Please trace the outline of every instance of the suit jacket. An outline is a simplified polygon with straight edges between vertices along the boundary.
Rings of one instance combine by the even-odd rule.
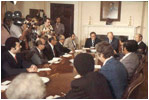
[[[116,52],[118,53],[119,40],[115,38],[114,37],[111,43],[111,45]],[[106,40],[109,44],[109,39],[107,38],[106,39]]]
[[[52,60],[54,58],[52,57],[58,57],[58,53],[56,49],[55,50],[55,46],[54,45],[55,56],[54,55],[52,48],[48,42],[45,46],[45,49],[43,51],[44,54],[48,60]]]
[[[109,87],[107,81],[103,75],[97,72],[89,72],[87,75],[80,78],[72,81],[71,84],[71,90],[67,93],[65,97],[61,97],[64,99],[64,98],[67,99],[111,99],[113,98]]]
[[[64,53],[69,53],[70,51],[70,50],[62,45],[61,44],[60,42],[57,42],[56,47],[55,45],[57,52],[58,50],[58,55],[60,56],[66,54]]]
[[[74,46],[72,42],[72,41],[71,37],[70,37],[66,39],[64,43],[64,46],[71,50],[77,49],[78,47],[78,38],[76,37],[74,41],[76,45],[76,49]]]
[[[57,35],[61,35],[60,34],[64,35],[65,28],[64,25],[65,24],[59,23],[57,28],[56,23],[54,26],[54,30]]]
[[[20,54],[16,54],[17,63],[15,60],[13,56],[12,56],[8,51],[4,53],[3,56],[2,60],[3,64],[2,62],[2,68],[3,76],[6,77],[19,74],[23,72],[27,72],[26,68],[30,67],[31,65],[31,63],[29,63],[22,59],[21,55]]]
[[[88,38],[85,43],[85,46],[86,48],[90,48],[92,46],[92,42],[91,38]],[[98,42],[101,42],[101,40],[97,38],[96,37],[94,44],[94,48],[95,46]]]
[[[48,61],[46,57],[45,56],[41,50],[41,53],[38,51],[36,47],[34,47],[34,49],[33,47],[31,51],[34,53],[32,57],[31,58],[32,62],[37,65],[44,64],[44,63],[48,63]]]
[[[112,93],[115,99],[116,98],[121,98],[125,89],[127,85],[127,72],[123,64],[116,60],[112,57],[112,58],[108,60],[105,64],[106,65],[103,65],[99,71],[99,72],[105,76],[108,82],[111,89]]]
[[[131,79],[132,76],[139,64],[139,60],[138,56],[134,53],[131,53],[131,54],[127,56],[127,57],[123,59],[122,57],[121,62],[125,67],[128,73],[128,79]]]
[[[146,47],[147,47],[145,43],[142,41],[141,42],[138,46],[138,52],[144,54],[146,53]],[[140,48],[141,50],[142,51],[139,50]]]

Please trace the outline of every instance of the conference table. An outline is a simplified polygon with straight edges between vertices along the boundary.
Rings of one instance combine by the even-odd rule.
[[[41,71],[36,73],[41,77],[46,77],[50,79],[49,82],[45,83],[46,85],[46,94],[45,98],[49,96],[59,95],[60,96],[64,96],[71,88],[71,81],[75,79],[74,77],[78,74],[74,67],[72,62],[70,62],[71,59],[75,59],[74,58],[78,53],[79,55],[78,51],[77,53],[71,53],[72,56],[68,57],[65,57],[61,56],[61,61],[58,63],[39,65],[38,68],[49,68],[52,70],[48,71]],[[12,81],[13,80],[15,76],[11,76],[11,77],[3,79],[2,82],[4,82],[4,81],[8,80]],[[2,99],[6,99],[5,91],[1,91],[1,97]],[[94,56],[95,58],[95,53],[87,52]],[[101,64],[100,60],[98,63],[99,64]],[[98,70],[100,69],[96,69],[94,70]]]

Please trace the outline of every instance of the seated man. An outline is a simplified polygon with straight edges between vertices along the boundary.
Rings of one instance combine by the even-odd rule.
[[[6,91],[6,97],[9,99],[41,99],[45,97],[45,94],[46,90],[45,85],[41,79],[37,74],[33,73],[21,73],[21,74],[15,77],[15,79],[13,79],[8,88]]]
[[[59,41],[57,42],[56,46],[55,46],[58,52],[59,56],[66,54],[64,53],[69,53],[71,51],[69,49],[63,46],[65,39],[64,35],[60,35],[59,37]]]
[[[119,43],[118,39],[114,38],[113,33],[112,32],[109,32],[107,33],[107,37],[106,41],[111,44],[112,48],[114,49],[114,53],[118,53],[118,49]]]
[[[85,48],[95,47],[96,44],[101,41],[100,39],[96,38],[96,33],[95,32],[91,32],[90,34],[90,38],[87,39],[85,43]]]
[[[45,40],[42,38],[40,38],[40,39],[36,41],[35,45],[37,46],[31,49],[33,50],[30,50],[34,53],[32,57],[31,58],[32,62],[37,65],[44,64],[44,63],[48,63],[48,61],[44,54],[43,55],[43,51],[42,51],[45,47]]]
[[[14,37],[11,37],[7,39],[5,44],[7,49],[9,50],[5,52],[2,59],[2,73],[3,71],[5,78],[7,75],[7,77],[12,75],[16,75],[21,73],[24,72],[37,72],[37,67],[34,65],[30,65],[32,64],[28,63],[22,59],[21,55],[19,54],[21,47],[18,39]]]
[[[128,41],[124,42],[123,47],[123,52],[125,55],[120,61],[125,67],[128,73],[128,79],[130,80],[132,76],[139,64],[139,59],[136,53],[135,55],[136,50],[137,52],[137,46],[138,48],[137,42],[134,40],[126,40]]]
[[[89,54],[85,53],[80,53],[82,54],[78,54],[75,58],[74,61],[74,65],[77,71],[81,76],[81,78],[73,80],[71,83],[71,90],[66,94],[67,95],[61,98],[65,99],[63,98],[68,99],[111,99],[113,98],[109,87],[107,81],[103,75],[97,72],[94,72],[94,61],[93,57]]]
[[[64,45],[66,47],[71,50],[76,50],[78,47],[78,39],[75,35],[74,33],[72,34],[71,35],[71,36],[65,40]]]
[[[141,54],[146,54],[146,50],[147,48],[146,44],[142,41],[143,38],[141,34],[137,34],[135,38],[135,40],[136,40],[138,44],[138,48],[137,52]]]
[[[107,42],[104,41],[99,43],[96,46],[97,56],[100,61],[103,62],[103,65],[99,71],[99,73],[103,74],[106,78],[108,82],[114,98],[121,98],[125,89],[127,85],[127,72],[123,64],[121,63],[113,57],[114,53],[114,51],[111,45]]]
[[[54,56],[55,57],[58,57],[58,53],[55,47],[55,46],[57,42],[56,38],[55,37],[51,37],[50,39],[49,37],[49,40],[47,44],[46,44],[44,49],[43,52],[45,56],[46,56],[48,60],[52,60]]]

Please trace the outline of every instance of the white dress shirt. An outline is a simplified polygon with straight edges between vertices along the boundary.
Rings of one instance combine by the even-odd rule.
[[[113,58],[113,56],[112,56],[108,58],[104,61],[103,66],[105,65],[107,61]]]
[[[132,52],[128,53],[120,60],[120,62],[132,53]]]

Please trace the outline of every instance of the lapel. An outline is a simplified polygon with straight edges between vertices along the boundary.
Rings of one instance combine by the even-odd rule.
[[[14,65],[18,65],[17,64],[13,56],[8,52],[7,51],[8,55],[8,59],[5,60],[7,60],[14,64]],[[17,55],[16,54],[17,62],[19,62],[18,59]]]
[[[52,54],[54,56],[52,48],[49,43],[48,45],[48,49]]]
[[[37,49],[36,47],[35,50],[35,51],[40,58],[42,58],[42,56]],[[41,50],[41,52],[42,52],[42,51]]]

